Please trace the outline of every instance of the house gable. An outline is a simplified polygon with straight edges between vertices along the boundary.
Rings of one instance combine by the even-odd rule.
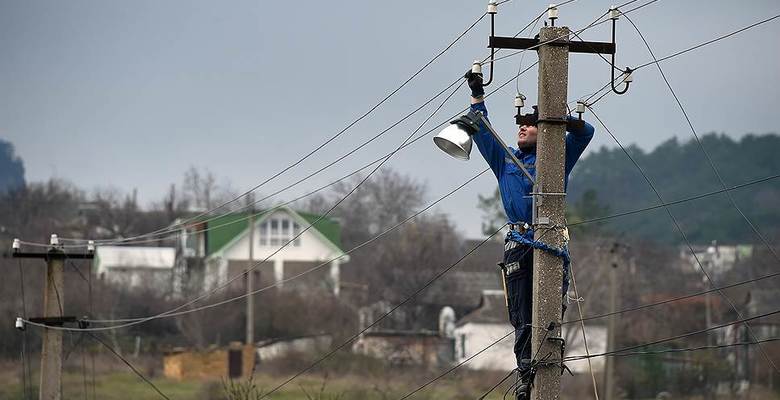
[[[207,245],[207,258],[220,257],[224,258],[245,259],[248,252],[248,214],[243,213],[229,215],[209,222],[210,233]],[[282,254],[291,255],[295,259],[319,259],[344,255],[344,251],[340,247],[340,229],[338,223],[327,218],[323,218],[301,235],[301,239],[304,243],[308,243],[304,251],[309,254],[303,257],[298,253],[302,252],[300,247],[289,245],[278,253]],[[284,215],[304,228],[319,218],[316,214],[298,213],[286,207],[281,207],[272,211],[266,211],[256,216],[255,227],[259,226],[269,218]],[[255,257],[262,258],[278,249],[282,245],[259,248],[255,242]],[[312,246],[312,242],[317,242],[320,246]]]

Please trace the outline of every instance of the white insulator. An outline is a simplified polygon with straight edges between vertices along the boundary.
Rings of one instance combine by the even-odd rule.
[[[491,0],[488,4],[487,13],[490,14],[496,14],[497,12],[497,5],[498,7],[497,1],[493,0]]]
[[[526,99],[526,97],[522,94],[517,94],[514,100],[514,106],[517,107],[524,107],[524,102]]]
[[[482,72],[482,66],[480,61],[479,60],[475,60],[472,66],[472,70],[471,68],[472,73],[479,74],[483,73]]]
[[[19,251],[21,243],[20,244],[20,239],[16,238],[14,240],[13,238],[12,249],[15,251]]]
[[[16,317],[15,324],[15,328],[20,330],[24,330],[24,322],[22,318],[20,317]]]
[[[550,4],[547,11],[548,15],[548,19],[549,19],[553,20],[558,18],[559,16],[559,11],[556,4]]]
[[[50,241],[50,245],[54,246],[59,245],[59,241],[58,236],[57,234],[51,234]]]
[[[630,83],[633,82],[633,74],[632,76],[633,71],[624,71],[622,77],[622,82],[626,83]]]
[[[577,101],[576,112],[580,114],[584,113],[586,108],[585,102],[583,101]]]
[[[93,252],[95,251],[95,247],[94,240],[88,240],[87,245],[87,251],[92,253]]]
[[[617,7],[613,5],[613,6],[610,7],[609,12],[609,18],[613,20],[617,20],[621,14]]]

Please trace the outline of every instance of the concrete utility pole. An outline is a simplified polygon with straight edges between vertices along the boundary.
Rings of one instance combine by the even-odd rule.
[[[610,312],[613,313],[618,309],[617,280],[618,255],[619,243],[614,243],[610,251],[610,261],[611,267],[609,273],[609,292]],[[606,357],[605,362],[605,400],[614,400],[614,388],[615,384],[614,379],[614,357]],[[608,318],[607,345],[607,352],[615,350],[615,337],[617,322],[617,316],[613,314]]]
[[[564,233],[565,215],[564,176],[568,73],[568,45],[545,44],[539,47],[538,107],[539,111],[535,191],[542,194],[535,195],[536,217],[534,223],[535,238],[560,249],[565,243]],[[561,324],[562,259],[544,250],[535,249],[533,256],[532,343],[531,354],[543,357],[549,353],[553,359],[562,356],[561,340],[548,340],[561,337]],[[537,370],[531,395],[532,400],[558,399],[560,395],[561,369],[555,365],[540,365]],[[545,27],[540,30],[539,42],[557,39],[568,41],[569,28],[563,27]]]
[[[254,291],[254,270],[252,270],[254,258],[254,220],[254,197],[252,193],[247,195],[248,210],[250,214],[248,221],[249,233],[248,237],[249,243],[249,251],[246,281],[246,344],[250,345],[254,343],[254,298],[251,293]]]
[[[49,326],[61,326],[66,323],[77,323],[76,317],[63,315],[65,298],[64,275],[64,263],[66,258],[75,259],[93,259],[95,249],[88,247],[88,253],[66,254],[59,244],[57,235],[53,234],[50,241],[51,247],[45,252],[21,252],[18,239],[14,240],[12,258],[29,258],[44,259],[46,263],[46,276],[43,308],[43,317],[29,318],[30,322],[40,323]],[[62,396],[62,330],[44,329],[42,335],[41,367],[39,393],[39,400],[60,400]]]

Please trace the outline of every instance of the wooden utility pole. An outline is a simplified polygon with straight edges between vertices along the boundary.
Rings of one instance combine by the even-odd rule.
[[[254,195],[251,193],[247,195],[247,205],[249,212],[248,224],[249,232],[248,236],[249,246],[249,251],[246,276],[246,344],[251,346],[254,342],[254,297],[252,293],[254,289],[254,272],[253,268],[254,256],[254,233],[255,229],[254,224]]]
[[[35,318],[30,318],[30,322],[38,323],[50,326],[61,326],[65,323],[77,323],[77,318],[64,316],[65,293],[64,278],[64,263],[66,258],[79,259],[92,259],[94,255],[92,249],[88,253],[66,254],[59,245],[57,235],[52,234],[51,239],[51,247],[45,252],[22,252],[18,245],[19,241],[15,239],[12,257],[17,258],[31,258],[44,259],[46,263],[46,277],[44,294],[43,317]],[[62,396],[62,358],[63,352],[62,331],[55,329],[44,329],[42,335],[41,365],[39,395],[39,400],[60,400]]]
[[[562,248],[565,244],[565,199],[564,176],[568,73],[568,45],[544,44],[539,47],[538,102],[539,114],[537,148],[535,197],[536,217],[534,223],[535,238],[555,248]],[[563,259],[544,250],[534,249],[533,260],[532,338],[531,354],[538,358],[548,356],[558,358],[562,356],[562,346],[561,331]],[[561,369],[556,365],[539,365],[537,370],[531,395],[531,399],[558,399],[560,395]],[[568,42],[569,29],[565,27],[543,27],[538,38],[541,43],[552,40]]]
[[[61,400],[62,370],[62,330],[44,329],[43,334],[41,360],[40,391],[39,400]],[[55,247],[48,252],[51,256],[47,260],[46,278],[44,296],[44,304],[43,317],[64,317],[63,310],[65,298],[64,281],[64,253]]]

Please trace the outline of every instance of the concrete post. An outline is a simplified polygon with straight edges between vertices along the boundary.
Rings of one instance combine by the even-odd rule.
[[[564,180],[567,87],[568,81],[568,45],[557,43],[541,45],[538,50],[539,59],[538,98],[539,114],[536,167],[536,178],[535,195],[536,218],[534,222],[535,237],[551,246],[561,248],[564,244],[565,211]],[[561,258],[542,250],[535,249],[533,271],[532,342],[532,353],[538,360],[548,355],[554,359],[560,358],[562,349],[560,340],[549,340],[561,337],[562,287],[563,262]],[[531,396],[535,400],[560,399],[561,369],[556,365],[540,365],[537,369]],[[539,43],[558,38],[557,42],[568,43],[569,28],[565,27],[545,27],[540,30]]]

